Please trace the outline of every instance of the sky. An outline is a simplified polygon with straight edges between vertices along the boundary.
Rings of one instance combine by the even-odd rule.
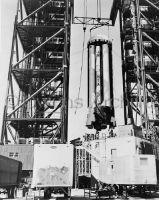
[[[94,130],[89,130],[85,127],[88,112],[87,105],[87,43],[90,38],[90,28],[92,27],[86,26],[86,35],[84,49],[84,58],[80,96],[79,95],[80,101],[79,108],[76,110],[78,93],[80,82],[80,77],[82,61],[82,54],[84,35],[83,29],[82,25],[78,25],[74,24],[71,28],[71,41],[70,64],[70,76],[69,99],[69,115],[68,134],[69,139],[73,139],[82,135],[89,132],[94,132]],[[14,17],[16,13],[17,0],[0,0],[1,15],[0,23],[1,21],[1,37],[1,41],[0,48],[1,46],[0,61],[1,71],[0,86],[0,127],[1,130],[2,118],[7,86],[7,78],[11,46],[12,37],[13,31]],[[99,28],[91,32],[91,35],[102,34],[107,35],[112,42],[113,46],[113,64],[114,93],[116,101],[116,119],[119,124],[123,124],[123,109],[120,100],[122,96],[122,86],[121,63],[120,38],[119,26],[118,19],[115,27],[109,27]],[[90,17],[96,17],[97,13],[96,5],[97,5],[96,0],[87,0],[87,15]],[[109,15],[112,0],[101,0],[102,4],[102,17],[108,17]],[[84,15],[84,11],[83,10],[84,0],[75,0],[75,15],[80,17]]]
[[[17,0],[0,0],[0,130],[1,132],[3,113],[4,107],[6,94],[7,88],[7,79],[8,73],[9,63],[11,48],[12,39],[13,29],[14,19],[16,11],[17,4]]]

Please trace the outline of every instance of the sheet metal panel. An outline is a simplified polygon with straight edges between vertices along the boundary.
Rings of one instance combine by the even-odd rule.
[[[73,145],[61,144],[39,144],[41,145],[36,144],[35,146],[34,144],[34,159],[33,172],[32,187],[71,187],[73,183]]]
[[[21,172],[22,164],[19,162],[15,160],[7,158],[8,157],[0,156],[0,187],[11,186],[18,185],[19,181],[19,177]]]
[[[156,177],[155,173],[156,165],[154,162],[154,156],[152,150],[152,144],[145,140],[137,137],[131,136],[124,137],[116,137],[108,138],[105,140],[96,141],[98,140],[91,141],[91,149],[96,157],[100,159],[100,163],[96,158],[92,156],[91,163],[91,172],[94,177],[98,180],[104,181],[104,182],[112,184],[134,184],[139,184],[141,179],[142,184],[145,184],[148,179],[148,184],[156,183]],[[142,168],[139,164],[139,158],[143,156],[147,156],[148,160],[144,161],[147,162],[146,168]],[[146,180],[145,174],[149,173],[148,177]]]
[[[156,161],[156,166],[157,176],[158,184],[159,182],[159,160],[157,158]]]
[[[128,185],[135,184],[143,184],[141,185],[148,184],[153,184],[153,185],[157,184],[156,163],[155,156],[153,155],[135,155],[133,156],[125,156],[116,158],[112,160],[104,160],[100,162],[99,173],[100,173],[99,177],[100,181],[110,184],[124,184]]]
[[[11,158],[15,160],[17,160],[21,162],[22,162],[23,166],[22,164],[22,170],[32,170],[33,168],[33,154],[34,150],[33,152],[34,147],[33,145],[19,144],[15,144],[13,145],[0,145],[0,155],[5,156],[9,158]]]

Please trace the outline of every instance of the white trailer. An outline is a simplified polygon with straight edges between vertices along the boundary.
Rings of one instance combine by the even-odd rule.
[[[73,184],[73,145],[63,144],[36,144],[38,145],[34,145],[34,154],[33,171],[32,188],[43,188],[45,189],[44,196],[48,198],[47,194],[50,195],[50,193],[58,188],[62,189],[64,193],[65,197],[70,195],[68,193]]]

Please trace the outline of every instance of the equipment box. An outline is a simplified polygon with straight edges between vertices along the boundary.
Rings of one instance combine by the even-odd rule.
[[[34,156],[33,173],[32,188],[37,187],[71,187],[73,183],[73,145],[61,144],[41,144],[39,145],[35,145],[34,148]]]

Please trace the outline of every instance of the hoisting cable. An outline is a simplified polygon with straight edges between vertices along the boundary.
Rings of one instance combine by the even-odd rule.
[[[101,23],[102,16],[101,9],[102,5],[101,4],[101,0],[97,0],[97,6],[96,6],[97,8],[96,12],[97,10],[97,14],[96,18],[92,18],[96,21],[97,24],[93,24],[95,25],[91,28],[90,29],[90,38],[91,36],[91,31],[98,28],[102,27],[104,24]]]
[[[87,23],[86,18],[87,20],[87,0],[84,0],[84,22],[83,26],[84,36],[83,40],[82,55],[82,61],[80,73],[80,82],[79,86],[77,99],[79,99],[81,88],[82,76],[83,70],[84,56],[84,52],[85,48],[84,50],[85,44],[85,35]],[[77,104],[77,105],[75,109],[75,115],[77,113],[78,103]]]
[[[84,26],[86,26],[87,22],[87,0],[84,0]],[[83,26],[83,28],[84,28],[84,27]]]
[[[97,1],[97,19],[99,14],[98,12],[99,10],[98,11],[99,4],[98,0]]]
[[[85,45],[85,35],[87,23],[87,0],[84,0],[84,22],[83,26],[84,36],[83,40],[82,55],[82,61],[80,73],[80,82],[79,86],[78,95],[77,99],[79,99],[81,88],[82,77],[83,69],[84,57],[84,53],[85,47],[84,49]],[[77,113],[78,103],[77,104],[77,105],[75,109],[75,115]]]
[[[101,0],[99,0],[99,16],[101,20]]]
[[[101,0],[97,0],[97,18],[100,22],[101,16]]]
[[[108,31],[107,29],[108,33],[108,42],[110,38],[110,30],[108,25]]]
[[[86,30],[85,26],[83,27],[84,33],[83,43],[82,54],[82,61],[80,73],[80,82],[79,86],[78,95],[77,99],[79,99],[81,87],[82,77],[83,69],[84,57],[84,53],[85,39],[85,34]],[[75,115],[77,113],[78,103],[77,104],[77,105],[75,109]]]

